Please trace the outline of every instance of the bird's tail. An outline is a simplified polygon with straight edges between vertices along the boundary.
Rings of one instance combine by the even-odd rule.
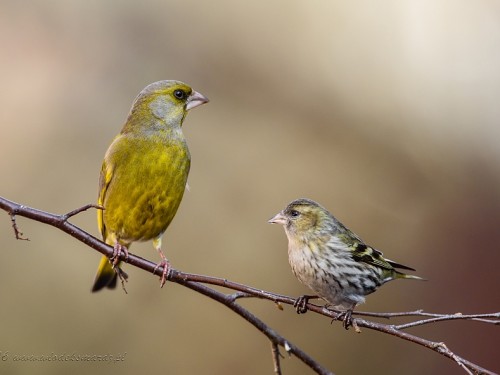
[[[92,292],[96,292],[106,287],[110,289],[115,289],[117,282],[117,274],[110,261],[108,257],[102,255],[97,271],[92,289]],[[115,267],[119,267],[118,263]]]
[[[424,281],[427,281],[427,279],[414,275],[406,274],[398,271],[394,271],[394,278],[397,279],[412,279]]]

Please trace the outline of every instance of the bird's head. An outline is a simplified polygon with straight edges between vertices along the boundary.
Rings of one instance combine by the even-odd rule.
[[[314,201],[308,199],[302,198],[293,201],[287,205],[287,207],[272,218],[267,222],[283,225],[288,236],[292,235],[303,236],[307,236],[307,237],[318,234],[326,226],[330,227],[330,225],[325,225],[331,221],[331,216],[327,210]]]
[[[183,82],[171,80],[163,80],[151,84],[142,90],[136,98],[132,106],[124,131],[136,128],[138,126],[146,128],[160,124],[173,127],[178,126],[180,127],[188,111],[193,108],[208,102],[208,99],[203,95],[195,91],[189,86]]]

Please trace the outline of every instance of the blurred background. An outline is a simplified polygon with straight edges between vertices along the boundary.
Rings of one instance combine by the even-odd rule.
[[[500,173],[500,4],[496,1],[285,1],[236,3],[232,1],[24,1],[3,0],[0,4],[0,102],[0,196],[53,213],[64,213],[96,200],[98,176],[104,152],[124,122],[133,99],[146,84],[162,79],[180,79],[210,98],[210,103],[191,112],[183,125],[192,156],[190,189],[164,239],[164,248],[173,266],[183,271],[223,277],[274,292],[295,296],[309,292],[292,276],[287,259],[287,242],[283,229],[266,221],[293,199],[304,196],[318,201],[370,244],[382,250],[388,258],[415,267],[428,282],[398,281],[385,286],[358,309],[366,311],[413,311],[479,313],[499,311]],[[2,374],[151,373],[162,370],[169,374],[272,374],[270,346],[266,338],[226,308],[183,287],[169,283],[160,291],[158,279],[129,266],[128,296],[120,290],[90,294],[100,254],[49,226],[19,218],[19,227],[31,241],[15,241],[8,214],[0,214],[0,299],[0,352],[9,352],[10,359],[0,363]],[[242,304],[329,369],[340,374],[453,374],[462,372],[454,362],[424,348],[365,328],[359,335],[312,313],[298,317],[289,305],[281,312],[269,301],[245,300]],[[456,353],[491,370],[500,371],[498,329],[478,322],[443,322],[408,331],[444,343]],[[121,363],[28,362],[13,361],[13,355],[75,354],[125,355]],[[71,221],[98,236],[94,211],[75,216]],[[310,373],[297,358],[286,358],[281,362],[285,375]],[[134,245],[131,251],[156,262],[159,258],[150,243]]]

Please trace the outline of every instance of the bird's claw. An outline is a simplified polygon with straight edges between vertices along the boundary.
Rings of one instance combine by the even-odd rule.
[[[352,314],[353,310],[347,310],[347,311],[340,313],[337,319],[343,321],[343,327],[347,330],[348,330],[350,326],[354,326],[353,323]]]
[[[128,293],[125,287],[125,283],[128,282],[128,274],[124,271],[119,266],[115,266],[114,269],[121,283],[122,287],[122,288],[127,295]]]
[[[113,253],[111,257],[110,258],[111,263],[112,261],[113,268],[115,268],[119,262],[121,254],[123,253],[125,257],[125,260],[128,260],[129,255],[127,247],[116,242],[113,248]]]
[[[168,260],[166,259],[162,259],[155,267],[153,273],[157,273],[156,272],[161,266],[163,269],[162,274],[160,278],[160,288],[162,288],[166,282],[168,275],[170,271],[170,264]]]
[[[316,296],[306,295],[302,295],[296,299],[293,305],[295,307],[297,314],[305,314],[308,310],[308,309],[307,305],[310,299],[317,298]]]

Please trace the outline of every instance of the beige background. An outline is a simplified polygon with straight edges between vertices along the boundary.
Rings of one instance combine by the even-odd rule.
[[[370,297],[361,309],[370,311],[491,312],[499,310],[500,129],[500,7],[497,1],[255,1],[245,4],[228,1],[19,1],[0,2],[0,154],[1,196],[58,214],[96,200],[98,174],[103,154],[124,121],[134,96],[148,83],[162,79],[181,79],[212,99],[210,103],[191,112],[183,126],[192,153],[191,188],[165,238],[165,249],[174,267],[189,272],[219,276],[290,296],[308,292],[292,275],[287,262],[285,234],[281,228],[267,224],[267,220],[293,198],[308,197],[319,201],[365,240],[392,259],[415,267],[429,282],[394,281]],[[19,225],[31,242],[14,240],[8,215],[0,213],[0,351],[11,356],[0,364],[1,374],[151,373],[162,370],[169,374],[272,374],[272,363],[267,339],[219,304],[172,283],[160,291],[157,278],[129,267],[128,296],[119,290],[91,295],[90,289],[100,255],[54,228],[19,218]],[[243,304],[334,372],[341,374],[458,373],[462,371],[452,362],[428,350],[367,329],[360,336],[314,314],[298,316],[288,307],[279,312],[271,302],[247,300]],[[498,329],[475,322],[446,322],[409,331],[445,343],[456,353],[498,372]],[[124,363],[34,363],[13,361],[13,355],[72,354],[125,354]],[[94,211],[76,216],[72,221],[97,236]],[[286,375],[309,373],[296,358],[285,358],[282,366]],[[159,259],[150,244],[139,244],[131,250],[154,261]]]

